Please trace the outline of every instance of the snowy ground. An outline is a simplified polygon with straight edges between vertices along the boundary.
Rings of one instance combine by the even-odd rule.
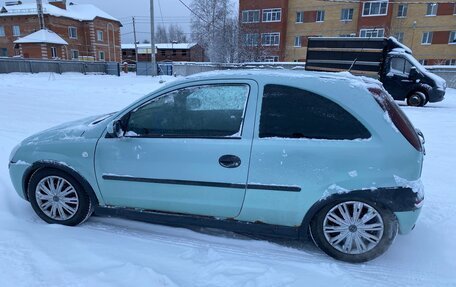
[[[181,229],[110,218],[92,218],[82,226],[74,228],[48,225],[36,217],[28,203],[17,196],[10,182],[7,167],[8,156],[11,149],[26,136],[57,124],[90,115],[103,113],[117,110],[160,85],[157,80],[129,75],[120,78],[108,76],[85,76],[76,74],[58,75],[41,74],[37,75],[9,74],[0,77],[0,286],[232,286],[452,286],[456,286],[456,179],[454,172],[456,165],[456,90],[449,90],[446,101],[423,108],[404,108],[416,126],[424,132],[427,140],[426,148],[428,153],[425,164],[423,178],[427,193],[426,202],[416,229],[409,235],[399,237],[387,253],[374,261],[361,265],[353,265],[337,262],[325,255],[310,244],[257,240],[219,231]],[[169,82],[173,78],[163,78]]]

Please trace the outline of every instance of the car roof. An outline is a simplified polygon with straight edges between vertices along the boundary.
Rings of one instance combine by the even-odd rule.
[[[180,81],[184,82],[200,80],[214,80],[237,79],[248,79],[255,80],[259,82],[276,82],[282,78],[286,82],[292,79],[312,79],[324,81],[327,80],[332,80],[344,82],[353,86],[370,86],[374,85],[378,86],[382,86],[381,82],[374,79],[361,76],[355,76],[348,72],[318,72],[299,70],[271,69],[237,69],[233,70],[219,70],[200,73],[185,77]]]

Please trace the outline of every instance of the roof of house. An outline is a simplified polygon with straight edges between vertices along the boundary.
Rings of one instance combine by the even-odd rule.
[[[17,44],[30,43],[46,43],[51,44],[68,45],[68,43],[57,34],[50,30],[44,29],[43,29],[36,32],[30,34],[15,41],[13,42]]]
[[[197,43],[175,43],[177,44],[169,43],[159,43],[155,45],[157,49],[177,49],[181,50],[190,49],[197,45]],[[133,44],[122,44],[121,47],[123,49],[135,49],[135,45]],[[146,49],[151,48],[151,44],[139,44],[137,45],[139,49]]]
[[[47,3],[43,3],[43,13],[49,15],[60,17],[65,17],[70,18],[81,21],[91,21],[98,17],[119,22],[119,20],[108,14],[97,7],[91,4],[72,4],[68,5],[66,10]],[[2,7],[0,17],[10,16],[31,15],[37,15],[37,7],[36,3],[24,3],[18,5],[6,6]]]

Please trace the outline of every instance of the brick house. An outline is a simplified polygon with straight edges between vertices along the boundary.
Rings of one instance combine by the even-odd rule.
[[[268,50],[270,60],[291,61],[305,61],[307,50],[307,38],[311,36],[341,37],[385,37],[394,36],[400,41],[412,49],[414,55],[421,63],[430,65],[439,64],[456,65],[456,2],[441,0],[417,0],[409,2],[390,0],[341,1],[299,0],[240,0],[240,21],[242,44],[252,49],[270,47],[269,34],[273,33],[280,38],[280,42],[274,42],[275,50]],[[274,17],[270,17],[271,11],[275,11]]]
[[[68,60],[111,61],[121,62],[121,47],[120,30],[121,24],[118,20],[91,4],[71,4],[67,5],[66,0],[50,0],[43,4],[43,9],[45,29],[40,29],[37,5],[35,3],[9,2],[7,6],[3,6],[0,10],[0,57],[15,57],[50,59],[57,58]]]
[[[188,62],[202,62],[206,60],[204,50],[199,44],[195,43],[162,43],[160,44],[156,44],[156,60],[160,62],[165,61]],[[135,44],[122,44],[122,52],[123,60],[130,63],[134,63],[136,60]],[[138,44],[138,60],[141,62],[147,61],[151,61],[151,44]]]

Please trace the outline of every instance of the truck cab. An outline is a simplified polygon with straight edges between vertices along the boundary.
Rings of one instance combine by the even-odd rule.
[[[348,71],[356,75],[368,76],[379,79],[383,84],[386,90],[392,95],[395,100],[405,100],[409,106],[423,106],[430,102],[438,102],[444,99],[446,84],[445,80],[427,70],[413,57],[411,49],[399,42],[394,37],[386,38],[373,38],[311,37],[308,42],[306,70],[315,71]]]
[[[407,104],[411,106],[423,106],[430,102],[438,102],[443,100],[445,95],[446,83],[443,79],[430,72],[417,61],[407,50],[396,48],[389,52],[386,58],[385,64],[380,76],[380,80],[383,84],[386,90],[397,100],[406,100]]]

